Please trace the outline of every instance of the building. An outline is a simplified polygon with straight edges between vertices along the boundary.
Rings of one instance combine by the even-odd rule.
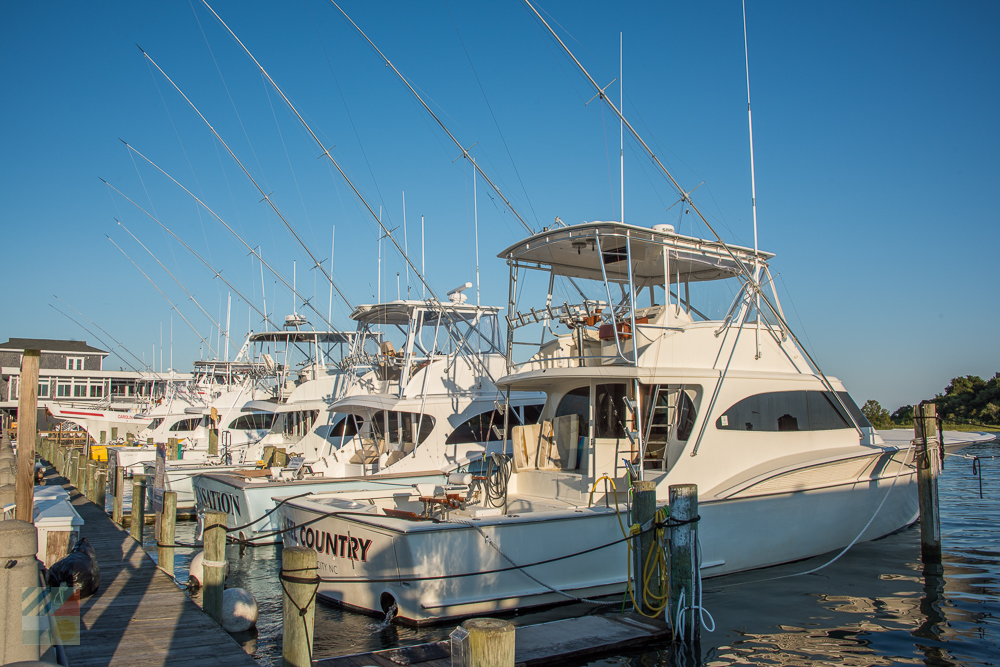
[[[48,409],[53,402],[77,404],[82,407],[101,407],[119,409],[129,409],[163,392],[166,380],[154,373],[103,369],[104,361],[109,353],[89,345],[84,341],[24,338],[11,338],[5,343],[0,343],[0,409],[5,415],[16,419],[19,391],[21,360],[25,349],[40,350],[38,397],[38,426],[40,430],[52,427],[54,423]]]

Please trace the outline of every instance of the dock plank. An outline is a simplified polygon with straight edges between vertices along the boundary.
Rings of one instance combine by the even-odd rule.
[[[256,667],[256,663],[231,636],[213,621],[161,570],[129,533],[113,523],[107,514],[80,494],[64,478],[49,469],[46,484],[60,484],[69,491],[72,505],[85,521],[80,534],[94,547],[101,574],[101,586],[98,593],[80,602],[81,630],[80,645],[64,647],[72,667],[161,667],[177,665],[215,667],[222,665]]]
[[[519,667],[531,667],[551,664],[585,656],[591,656],[645,643],[662,640],[670,636],[670,630],[666,623],[630,613],[586,616],[517,627],[515,638],[515,664]],[[398,649],[386,649],[374,652],[314,660],[313,664],[319,667],[359,667],[371,665],[382,667],[394,667],[405,664],[415,667],[447,667],[451,665],[450,642],[442,641]],[[444,657],[421,660],[419,654],[423,649],[429,654],[446,653]],[[394,654],[408,651],[410,655],[393,661]]]

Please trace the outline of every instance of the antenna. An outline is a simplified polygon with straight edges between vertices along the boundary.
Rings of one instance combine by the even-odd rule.
[[[331,236],[331,248],[330,269],[331,277],[333,274],[333,263],[335,236],[335,226],[333,224]],[[333,286],[331,281],[329,296],[329,301],[328,320],[332,322],[332,310],[333,290]]]
[[[476,305],[480,307],[480,297],[479,256],[478,231],[478,217],[476,176],[476,172],[474,168],[473,173],[474,197],[474,221],[475,243],[476,277],[476,294],[477,298]],[[473,165],[475,166],[475,158],[472,158]]]
[[[405,191],[402,191],[402,212],[403,218],[404,240],[404,254],[408,255],[408,239],[406,221],[405,196]],[[409,300],[410,292],[409,264],[405,264],[407,296]]]
[[[748,54],[748,46],[746,22],[745,0],[742,1],[743,12],[743,18],[746,72],[748,107],[748,116],[751,176],[752,204],[754,249],[754,282],[759,283],[758,233],[757,228],[757,214],[755,196],[755,179],[754,156],[751,107],[750,100],[750,84]],[[760,295],[758,289],[755,296],[756,323],[755,327],[756,337],[756,359],[761,358],[760,335]]]
[[[425,264],[425,257],[424,234],[424,215],[421,215],[421,274],[426,277]],[[422,283],[422,298],[426,297],[426,288]]]
[[[623,150],[624,132],[623,105],[623,35],[624,33],[620,32],[620,72],[619,76],[620,90],[620,100],[619,107],[622,111],[622,118],[620,118],[620,176],[621,182],[620,186],[621,206],[621,223],[625,224],[624,201],[624,154]]]

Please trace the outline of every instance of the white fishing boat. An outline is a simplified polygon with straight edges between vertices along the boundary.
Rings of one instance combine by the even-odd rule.
[[[301,328],[309,324],[301,316],[293,315],[286,318],[286,329],[256,333],[249,335],[247,353],[259,366],[251,400],[221,408],[217,405],[202,409],[198,430],[191,439],[196,451],[205,451],[207,455],[183,457],[179,460],[165,461],[163,489],[177,492],[178,507],[191,508],[196,504],[192,481],[200,474],[256,469],[268,446],[284,450],[304,437],[330,405],[347,391],[350,384],[350,375],[343,372],[342,361],[354,333],[308,330]],[[197,442],[208,441],[211,407],[216,407],[219,447],[211,453],[207,444],[199,448]],[[144,461],[145,472],[150,479],[156,479],[155,450],[154,457]],[[239,397],[246,398],[245,390]]]
[[[236,535],[252,543],[280,541],[274,497],[278,495],[316,494],[341,489],[368,490],[409,489],[414,480],[444,482],[451,471],[479,467],[484,456],[510,451],[509,439],[504,438],[504,396],[494,382],[505,370],[498,320],[499,308],[462,303],[459,291],[452,291],[454,301],[443,306],[417,300],[359,306],[352,315],[359,325],[350,357],[344,361],[352,381],[346,396],[323,411],[308,434],[288,449],[296,458],[294,468],[276,469],[264,474],[241,472],[205,474],[193,480],[199,513],[208,508],[228,512],[230,527],[245,526]],[[509,414],[513,424],[535,422],[545,396],[539,392],[517,392],[511,396]],[[402,487],[394,480],[407,477]]]
[[[910,443],[888,444],[875,432],[837,379],[823,374],[789,331],[776,296],[769,291],[771,254],[678,234],[668,224],[647,228],[615,222],[595,222],[545,230],[501,252],[511,273],[508,355],[520,340],[544,341],[536,354],[496,383],[509,391],[544,391],[547,399],[538,424],[514,427],[514,470],[506,480],[500,471],[470,484],[414,484],[407,492],[320,494],[288,500],[279,509],[285,527],[300,526],[286,540],[318,549],[322,580],[318,595],[354,608],[381,614],[395,604],[399,618],[418,623],[623,592],[627,581],[627,555],[620,525],[628,525],[628,489],[633,479],[655,482],[659,505],[666,505],[671,484],[696,484],[699,490],[701,573],[713,576],[802,559],[893,532],[915,520],[918,510]],[[540,295],[518,294],[527,271],[545,272],[549,289]],[[725,291],[728,282],[734,295],[713,316],[708,306]]]

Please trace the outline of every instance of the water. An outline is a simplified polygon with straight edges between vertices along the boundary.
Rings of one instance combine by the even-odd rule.
[[[940,479],[944,564],[938,572],[926,572],[919,560],[919,528],[915,526],[877,541],[857,545],[833,564],[811,575],[783,577],[812,569],[830,560],[834,554],[769,569],[706,580],[703,603],[717,622],[715,633],[702,632],[701,651],[695,657],[679,655],[669,644],[651,645],[625,654],[567,663],[580,666],[641,665],[777,665],[805,664],[882,665],[910,664],[987,666],[1000,664],[1000,460],[982,461],[984,499],[979,499],[979,481],[971,475],[972,461],[951,456]],[[454,624],[415,628],[339,609],[321,602],[317,605],[314,657],[328,657],[440,640],[449,636]],[[262,666],[281,663],[281,589],[276,576],[280,566],[280,546],[251,548],[241,555],[238,545],[226,548],[232,571],[226,585],[246,588],[254,594],[261,610],[256,634],[237,638]],[[503,616],[518,626],[598,612],[593,607],[576,604]],[[1000,456],[1000,444],[994,442],[968,448],[963,455]],[[193,549],[177,549],[178,580],[184,582]],[[178,524],[178,541],[192,541],[194,525]],[[147,527],[147,550],[153,550],[151,527]]]

